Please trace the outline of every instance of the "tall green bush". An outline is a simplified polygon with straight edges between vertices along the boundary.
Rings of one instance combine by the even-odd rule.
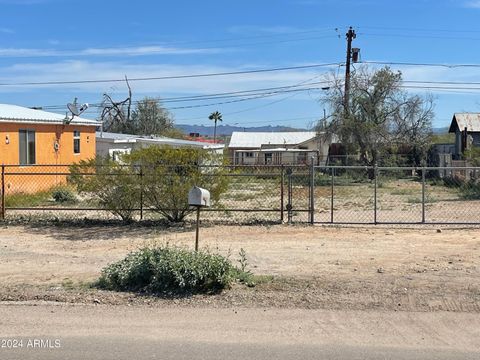
[[[92,199],[98,202],[103,208],[120,217],[123,221],[128,222],[132,221],[136,210],[140,205],[141,194],[139,176],[134,168],[128,165],[122,165],[109,159],[97,158],[98,159],[84,160],[70,167],[70,171],[69,182],[75,185],[79,193]]]
[[[221,158],[209,151],[195,148],[185,148],[177,149],[170,147],[164,147],[150,146],[133,152],[125,156],[124,161],[141,167],[143,172],[142,183],[144,203],[147,207],[160,214],[172,222],[182,222],[187,215],[193,211],[188,204],[188,192],[194,186],[202,187],[210,191],[212,203],[218,201],[220,197],[228,188],[228,178],[224,167],[214,165],[221,165]]]

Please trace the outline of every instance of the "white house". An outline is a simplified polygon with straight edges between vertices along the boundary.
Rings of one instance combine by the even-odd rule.
[[[133,150],[150,146],[163,146],[167,145],[175,148],[190,147],[210,150],[221,155],[223,154],[224,144],[213,144],[195,141],[184,140],[164,137],[153,137],[125,134],[105,132],[96,132],[96,150],[97,156],[107,157],[108,156],[117,161],[119,155],[129,153]]]
[[[315,164],[319,165],[323,160],[327,158],[329,147],[331,142],[324,139],[314,131],[307,132],[233,132],[228,148],[229,154],[232,164],[239,165],[275,165],[286,164],[293,165],[308,164],[313,159]]]

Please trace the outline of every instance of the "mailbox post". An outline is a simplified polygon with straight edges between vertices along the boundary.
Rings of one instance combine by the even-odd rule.
[[[195,251],[198,251],[199,243],[199,236],[200,214],[200,209],[203,207],[210,207],[210,193],[208,190],[195,186],[189,191],[188,198],[188,202],[190,206],[195,206],[197,210],[196,230],[195,247]]]

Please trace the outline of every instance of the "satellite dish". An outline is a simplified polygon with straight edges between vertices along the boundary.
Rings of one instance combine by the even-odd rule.
[[[88,103],[83,104],[79,109],[77,106],[77,98],[75,98],[73,103],[69,103],[68,102],[67,107],[71,114],[71,118],[67,113],[65,118],[64,121],[65,124],[69,124],[73,119],[75,116],[79,116],[82,113],[87,110],[89,106]]]
[[[80,111],[77,107],[76,102],[72,103],[68,103],[67,106],[68,110],[75,116],[79,116],[80,115]]]

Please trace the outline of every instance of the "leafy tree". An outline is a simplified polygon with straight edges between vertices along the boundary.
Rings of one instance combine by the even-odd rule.
[[[164,108],[159,100],[147,97],[137,103],[136,108],[132,113],[133,133],[140,135],[164,135],[174,128],[174,122],[171,114]]]
[[[130,164],[135,164],[143,168],[143,196],[145,205],[162,215],[172,222],[180,222],[193,211],[188,204],[188,192],[194,186],[200,186],[210,191],[212,203],[218,201],[221,194],[227,190],[228,184],[228,178],[225,174],[225,168],[214,166],[201,166],[218,163],[219,159],[216,155],[206,150],[194,148],[185,148],[177,149],[167,146],[163,147],[151,146],[133,152],[122,159]]]
[[[387,67],[372,72],[364,67],[352,74],[349,100],[349,104],[344,104],[343,82],[337,78],[333,78],[334,85],[330,88],[324,101],[331,111],[331,121],[326,125],[327,135],[336,134],[342,143],[350,154],[359,154],[360,160],[363,164],[371,166],[378,162],[385,154],[395,152],[402,148],[408,148],[411,163],[417,165],[424,159],[430,143],[431,129],[431,122],[434,115],[433,110],[433,101],[430,96],[410,95],[401,89],[402,76],[400,72],[394,72]]]
[[[214,144],[216,141],[216,133],[217,121],[222,121],[222,115],[220,112],[216,111],[209,115],[209,120],[215,121],[214,122]]]

